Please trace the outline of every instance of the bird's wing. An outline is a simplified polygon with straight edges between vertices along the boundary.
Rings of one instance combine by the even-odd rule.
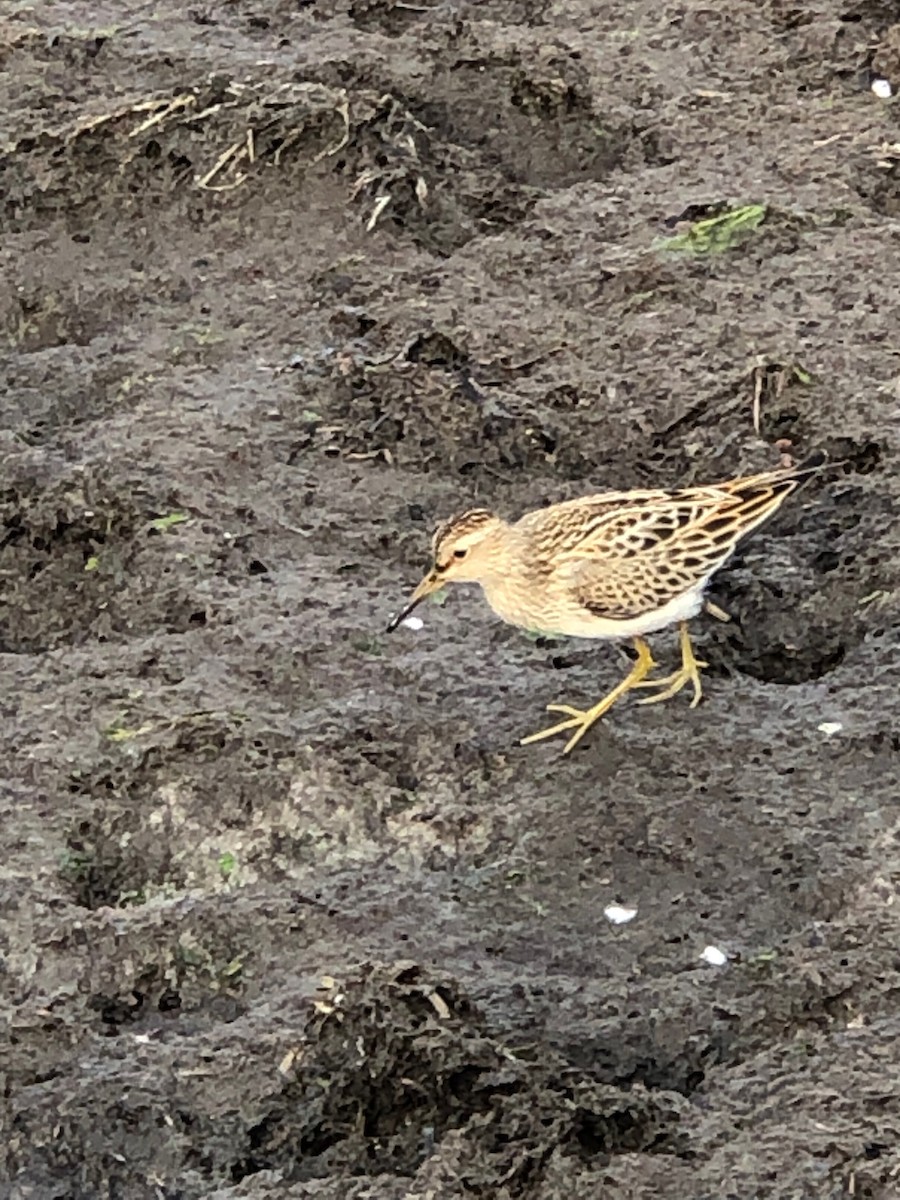
[[[622,621],[652,612],[681,596],[703,586],[732,553],[739,539],[771,515],[800,481],[791,472],[774,472],[704,488],[688,488],[680,491],[610,494],[584,498],[579,520],[573,506],[559,553],[554,556],[554,575],[566,583],[585,608],[596,615]]]

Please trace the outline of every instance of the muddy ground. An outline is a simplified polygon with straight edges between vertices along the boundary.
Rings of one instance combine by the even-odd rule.
[[[0,34],[0,319],[5,337],[0,395],[0,663],[2,823],[3,1193],[16,1197],[314,1198],[893,1197],[900,1194],[900,849],[898,688],[900,109],[870,91],[875,74],[900,84],[900,28],[894,3],[869,2],[498,0],[45,4],[12,2]],[[533,641],[495,621],[478,596],[459,589],[414,632],[382,629],[421,572],[433,521],[471,503],[513,512],[590,489],[705,482],[821,449],[845,464],[804,488],[719,576],[714,596],[736,619],[697,622],[697,644],[711,664],[704,705],[621,706],[568,758],[557,741],[519,748],[554,698],[588,703],[622,676],[623,653],[610,646]],[[713,254],[659,244],[727,208],[764,203],[765,221]],[[633,922],[616,928],[602,914],[611,902],[637,908]],[[730,956],[719,968],[700,958],[708,945]],[[675,638],[653,640],[665,661]]]

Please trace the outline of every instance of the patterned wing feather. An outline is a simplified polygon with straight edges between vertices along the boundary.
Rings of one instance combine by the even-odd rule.
[[[607,495],[584,499],[583,504],[597,503],[596,519],[585,519],[587,513],[581,513],[581,537],[573,538],[555,564],[586,609],[596,615],[625,621],[657,610],[680,596],[703,587],[730,556],[740,539],[772,515],[800,482],[804,473],[789,469],[727,482],[714,487],[690,488],[675,492],[631,493],[612,506]]]

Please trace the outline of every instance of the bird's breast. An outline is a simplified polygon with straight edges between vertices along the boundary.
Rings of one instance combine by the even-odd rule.
[[[482,584],[486,599],[493,610],[502,620],[531,632],[545,635],[591,637],[610,635],[598,632],[592,615],[568,597],[559,595],[528,580],[503,579]]]
[[[506,622],[534,632],[551,633],[563,633],[561,629],[552,628],[555,605],[550,605],[538,593],[538,589],[524,580],[518,581],[511,578],[483,581],[482,586],[486,600],[497,616]]]

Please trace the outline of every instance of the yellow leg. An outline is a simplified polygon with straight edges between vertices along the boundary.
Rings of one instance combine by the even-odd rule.
[[[702,686],[699,671],[709,665],[705,661],[695,659],[687,622],[683,620],[680,624],[680,644],[682,655],[682,667],[672,674],[661,679],[641,681],[634,685],[638,687],[654,687],[663,689],[659,694],[644,698],[639,703],[643,704],[654,703],[670,699],[689,683],[693,684],[694,692],[691,707],[696,707],[702,697]]]
[[[638,687],[655,664],[647,644],[642,638],[634,638],[638,657],[627,677],[603,699],[587,710],[580,710],[564,704],[550,704],[547,711],[566,714],[567,719],[549,728],[523,738],[520,744],[525,745],[570,729],[577,730],[564,746],[564,753],[570,752],[594,723],[602,716],[623,696],[634,687]]]

